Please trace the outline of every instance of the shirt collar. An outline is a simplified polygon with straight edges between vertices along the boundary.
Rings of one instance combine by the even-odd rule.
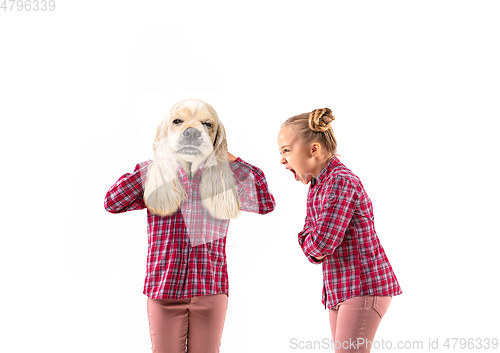
[[[191,180],[191,183],[198,181],[200,179],[208,159],[207,157],[200,165],[197,170],[195,174]],[[181,178],[185,178],[186,181],[189,181],[189,179],[181,164],[177,161],[176,160],[178,168],[178,173],[180,174]]]
[[[316,183],[320,183],[330,172],[338,163],[338,158],[334,155],[327,163],[318,174],[316,178],[312,180],[314,180],[314,184],[312,184],[313,187]]]

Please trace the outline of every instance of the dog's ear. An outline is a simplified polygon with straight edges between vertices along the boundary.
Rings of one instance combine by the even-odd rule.
[[[157,147],[161,147],[160,144],[163,140],[167,138],[168,130],[169,117],[168,116],[164,118],[162,122],[158,125],[157,130],[153,144],[153,148],[155,151]]]
[[[217,126],[218,127],[214,144],[214,149],[207,159],[202,176],[202,182],[200,188],[201,196],[203,205],[213,217],[221,219],[229,219],[238,217],[240,206],[240,202],[237,191],[236,183],[228,162],[228,150],[225,129],[219,119]]]
[[[221,163],[225,161],[226,163],[228,160],[228,151],[227,144],[225,128],[219,120],[218,124],[218,127],[214,143],[214,150],[215,156],[217,161]]]
[[[165,216],[176,212],[182,202],[186,197],[186,193],[182,184],[178,178],[177,171],[178,167],[175,159],[168,149],[168,126],[169,118],[168,115],[158,127],[153,145],[154,153],[153,161],[148,167],[144,188],[144,201],[150,212],[161,216]]]

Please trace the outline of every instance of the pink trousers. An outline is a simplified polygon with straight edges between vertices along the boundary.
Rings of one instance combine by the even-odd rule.
[[[178,300],[170,299],[156,299],[148,298],[147,307],[153,353],[218,353],[227,309],[228,296],[224,293]]]
[[[376,331],[392,300],[392,296],[373,296],[356,296],[339,303],[329,310],[329,316],[332,335],[335,345],[335,352],[338,353],[370,352],[371,346],[374,340]]]

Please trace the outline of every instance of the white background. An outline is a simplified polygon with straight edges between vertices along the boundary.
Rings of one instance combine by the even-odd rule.
[[[321,303],[321,267],[309,263],[298,246],[297,234],[303,227],[307,189],[280,165],[276,138],[280,126],[289,116],[329,106],[337,118],[332,124],[344,163],[360,177],[373,202],[377,232],[404,292],[395,297],[377,332],[377,341],[422,341],[425,349],[405,351],[427,351],[429,339],[443,343],[446,338],[498,338],[499,199],[498,138],[500,63],[500,4],[496,1],[141,1],[56,1],[55,12],[0,11],[0,81],[2,220],[0,252],[1,289],[0,314],[2,326],[0,352],[150,352],[150,341],[143,284],[147,251],[146,210],[115,215],[104,212],[103,201],[107,189],[123,174],[132,171],[136,164],[151,157],[155,130],[174,102],[195,96],[212,104],[227,129],[229,152],[262,169],[278,205],[270,215],[244,214],[230,223],[227,252],[231,295],[220,352],[323,352],[327,349],[292,349],[291,340],[316,341],[330,338],[328,314]]]

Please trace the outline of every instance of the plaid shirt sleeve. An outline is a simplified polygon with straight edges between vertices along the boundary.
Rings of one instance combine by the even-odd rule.
[[[341,177],[337,177],[334,183],[330,186],[327,192],[317,219],[313,219],[312,209],[307,211],[306,223],[303,230],[299,234],[299,243],[304,253],[311,263],[318,264],[324,261],[313,259],[316,257],[332,254],[342,241],[357,205],[358,198],[355,187],[348,179]]]
[[[264,173],[258,168],[244,161],[239,156],[235,161],[231,162],[230,166],[236,181],[240,203],[240,209],[243,211],[264,214],[271,212],[274,208],[276,204],[273,196],[269,190]]]
[[[128,211],[144,209],[146,206],[143,199],[143,178],[146,174],[148,165],[151,161],[148,161],[137,164],[133,172],[124,174],[111,186],[106,195],[104,201],[105,210],[111,213],[120,213]]]

